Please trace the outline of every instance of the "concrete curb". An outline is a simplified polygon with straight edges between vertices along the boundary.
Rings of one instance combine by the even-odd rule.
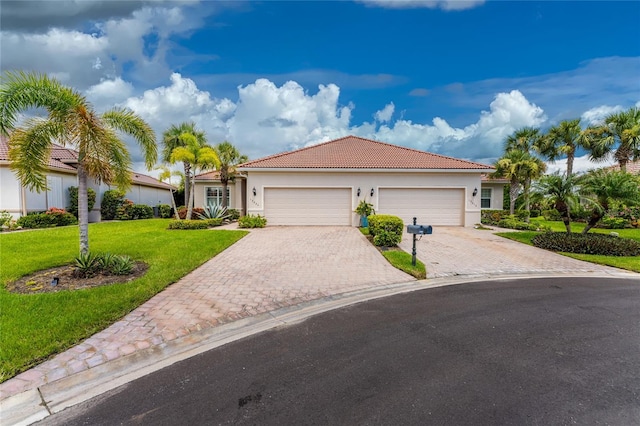
[[[4,425],[28,425],[43,419],[51,415],[105,393],[134,380],[188,358],[243,338],[276,328],[297,324],[315,315],[359,303],[399,294],[439,287],[490,280],[497,281],[538,278],[579,277],[599,277],[603,278],[640,279],[640,274],[620,272],[621,273],[547,274],[515,274],[493,275],[489,274],[457,276],[387,285],[330,296],[243,319],[192,334],[115,360],[7,398],[0,402],[0,418]]]

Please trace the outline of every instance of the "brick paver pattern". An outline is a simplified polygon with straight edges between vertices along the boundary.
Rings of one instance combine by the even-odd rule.
[[[254,231],[226,250],[148,301],[119,321],[74,347],[0,385],[0,398],[4,398],[107,362],[223,323],[328,296],[371,287],[411,281],[412,277],[390,266],[379,253],[355,227],[268,227]]]

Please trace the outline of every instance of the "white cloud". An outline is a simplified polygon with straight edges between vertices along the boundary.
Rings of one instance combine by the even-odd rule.
[[[601,124],[608,115],[622,111],[623,111],[623,107],[619,105],[613,106],[602,105],[598,107],[592,108],[584,112],[581,117],[581,120],[584,125],[597,125]]]
[[[574,158],[573,173],[583,173],[593,169],[610,166],[616,163],[612,158],[608,158],[604,161],[596,162],[592,162],[589,158],[589,154]],[[553,173],[558,172],[562,173],[566,172],[566,158],[552,163],[548,162],[547,163],[548,168],[546,173]]]
[[[362,3],[372,6],[395,9],[427,8],[434,9],[440,9],[449,11],[456,10],[461,10],[473,8],[484,4],[485,0],[358,0]]]
[[[388,104],[381,110],[377,111],[374,115],[375,120],[381,123],[383,123],[391,121],[391,118],[395,110],[395,106],[393,102],[392,102]]]
[[[132,95],[134,91],[134,86],[130,83],[125,81],[120,77],[113,79],[104,79],[99,83],[90,87],[85,93],[88,99],[95,105],[98,110],[106,109],[112,107],[113,105],[124,101]]]

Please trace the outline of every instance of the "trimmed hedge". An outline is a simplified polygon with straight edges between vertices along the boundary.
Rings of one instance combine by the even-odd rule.
[[[102,220],[114,220],[118,212],[118,208],[122,206],[125,201],[125,193],[121,191],[117,190],[107,190],[103,195],[101,203],[101,216]]]
[[[198,220],[173,220],[169,223],[168,228],[170,230],[182,230],[205,229],[221,225],[223,220],[219,218],[214,219]]]
[[[227,212],[227,219],[230,221],[235,221],[239,219],[241,215],[239,210],[237,209],[228,209]]]
[[[70,187],[68,188],[70,199],[70,204],[67,208],[67,211],[72,214],[77,218],[78,216],[78,187]],[[93,208],[95,204],[96,198],[96,194],[95,190],[91,188],[87,188],[88,200],[88,211],[90,212]]]
[[[170,205],[166,204],[160,204],[157,206],[158,210],[158,214],[160,218],[170,218],[172,215],[172,209]]]
[[[204,215],[205,214],[205,210],[203,208],[195,207],[192,210],[192,212],[190,220],[200,220],[200,215]],[[178,214],[181,220],[182,219],[186,219],[187,211],[188,211],[187,207],[182,206],[178,208]]]
[[[264,228],[267,223],[267,219],[259,215],[253,216],[255,215],[246,215],[238,219],[238,224],[239,228]]]
[[[59,226],[75,225],[79,222],[75,216],[61,209],[52,208],[46,212],[40,213],[31,213],[18,219],[16,223],[19,227],[32,229],[39,228],[47,228]]]
[[[532,239],[532,243],[537,247],[549,250],[572,253],[612,256],[636,256],[640,255],[640,242],[631,239],[623,238],[602,234],[585,234],[554,232],[547,232],[536,236]]]
[[[369,232],[373,237],[374,246],[394,246],[401,242],[404,226],[402,219],[396,216],[390,215],[385,215],[376,214],[368,216],[369,228]]]

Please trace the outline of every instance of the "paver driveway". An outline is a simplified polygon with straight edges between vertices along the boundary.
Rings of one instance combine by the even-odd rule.
[[[458,227],[434,227],[433,234],[423,236],[417,243],[417,258],[425,263],[428,278],[458,275],[540,273],[584,273],[588,272],[619,273],[624,272],[618,269],[584,262],[494,235],[492,231]],[[411,254],[412,248],[412,235],[404,234],[400,247]]]
[[[113,325],[76,346],[46,362],[0,385],[1,398],[42,385],[138,351],[144,350],[219,324],[326,296],[382,285],[412,281],[414,278],[390,266],[379,253],[355,227],[269,227],[255,230],[235,244],[150,300]]]

